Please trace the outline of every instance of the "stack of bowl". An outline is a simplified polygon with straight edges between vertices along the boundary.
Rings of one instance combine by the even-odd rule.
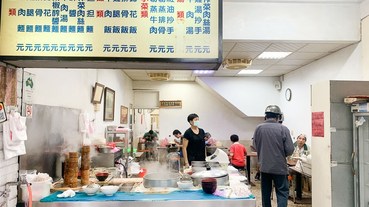
[[[206,193],[210,194],[214,193],[217,187],[217,180],[214,178],[203,178],[201,182],[203,191]]]

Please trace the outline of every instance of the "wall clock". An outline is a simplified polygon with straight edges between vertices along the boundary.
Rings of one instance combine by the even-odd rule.
[[[285,97],[287,101],[290,101],[292,97],[292,92],[290,88],[287,88],[285,92]]]

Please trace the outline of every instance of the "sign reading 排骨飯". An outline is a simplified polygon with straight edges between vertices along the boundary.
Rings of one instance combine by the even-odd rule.
[[[216,0],[66,0],[2,0],[1,5],[0,56],[47,57],[106,57],[129,58],[219,58],[220,33],[221,29],[220,22],[220,3]]]

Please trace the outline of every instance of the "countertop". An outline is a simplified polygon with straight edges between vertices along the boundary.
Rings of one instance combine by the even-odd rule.
[[[163,194],[143,193],[134,193],[118,192],[112,196],[106,196],[101,193],[91,196],[89,196],[81,192],[77,192],[75,197],[69,198],[58,198],[57,195],[63,192],[56,192],[44,198],[38,202],[33,202],[34,206],[39,207],[49,207],[53,206],[58,207],[80,207],[109,206],[116,207],[114,206],[137,207],[147,207],[148,204],[151,207],[167,207],[175,205],[177,207],[187,206],[196,207],[213,206],[222,207],[226,207],[230,206],[235,207],[256,207],[255,197],[233,199],[225,198],[205,193],[201,190],[195,190],[193,191],[175,191]],[[150,201],[150,204],[146,203]]]

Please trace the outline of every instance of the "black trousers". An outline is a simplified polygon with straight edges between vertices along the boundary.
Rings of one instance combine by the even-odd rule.
[[[298,198],[302,198],[302,175],[300,173],[296,173],[295,178],[296,187],[295,189],[296,193],[296,197]]]

